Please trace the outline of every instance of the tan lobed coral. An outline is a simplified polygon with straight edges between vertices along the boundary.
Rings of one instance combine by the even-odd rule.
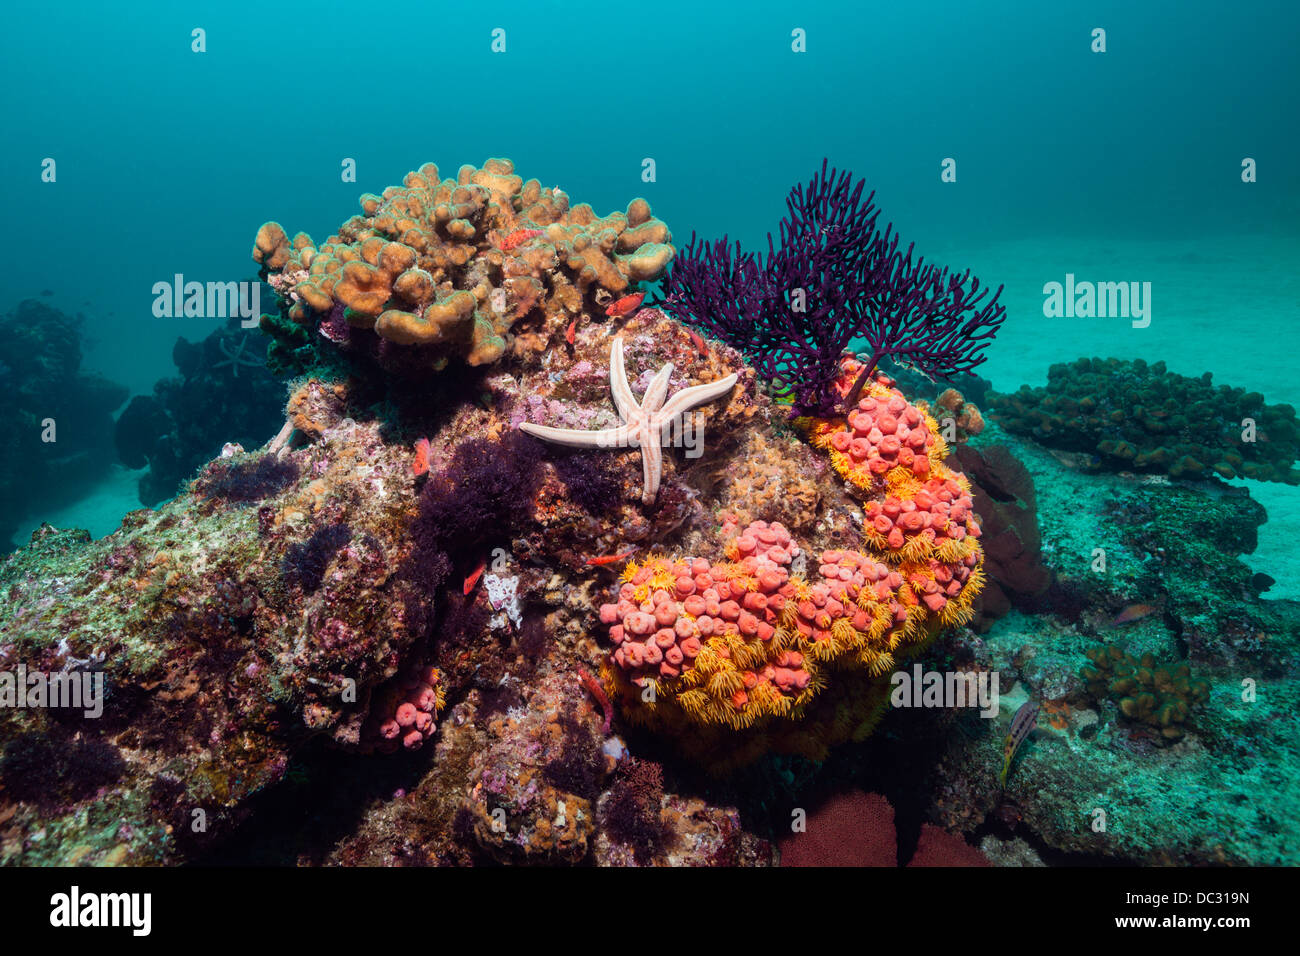
[[[269,221],[258,230],[252,254],[270,283],[289,292],[283,303],[290,320],[312,327],[338,308],[351,327],[370,329],[393,344],[436,346],[437,361],[457,355],[473,366],[496,362],[517,337],[522,346],[535,348],[579,319],[588,320],[636,283],[657,279],[675,253],[667,225],[653,217],[645,199],[634,199],[625,210],[600,217],[585,203],[572,206],[565,192],[519,177],[508,159],[488,159],[481,169],[463,165],[454,178],[442,179],[431,162],[406,175],[401,185],[361,196],[362,215],[352,217],[319,246],[302,231],[291,239],[281,225]]]

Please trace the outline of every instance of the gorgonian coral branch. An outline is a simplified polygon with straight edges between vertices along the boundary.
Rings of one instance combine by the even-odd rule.
[[[891,357],[932,377],[944,377],[976,368],[985,358],[982,353],[1004,320],[1005,308],[997,304],[1001,288],[990,297],[968,270],[961,275],[914,258],[912,245],[903,253],[891,223],[880,231],[873,193],[863,196],[865,183],[828,167],[827,160],[806,186],[796,184],[787,198],[787,214],[779,226],[779,244],[769,232],[767,258],[732,247],[726,237],[712,243],[692,241],[674,263],[664,283],[664,308],[681,320],[690,322],[746,353],[761,374],[791,394],[797,413],[827,412],[842,404],[851,405],[882,359]],[[866,368],[846,397],[835,390],[842,355],[864,340],[867,346]]]
[[[738,242],[733,251],[727,235],[711,243],[700,240],[693,234],[680,259],[680,266],[674,268],[664,287],[667,309],[744,352],[752,352],[762,344],[761,336],[765,329],[761,317],[774,295],[769,287],[761,259],[752,253],[743,253]]]

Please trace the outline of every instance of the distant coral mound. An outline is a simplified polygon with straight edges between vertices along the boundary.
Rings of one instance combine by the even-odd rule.
[[[1228,386],[1212,386],[1209,371],[1196,379],[1168,372],[1164,362],[1124,361],[1117,359],[1081,358],[1072,363],[1051,365],[1047,387],[1023,386],[1013,394],[992,396],[991,413],[1009,431],[1030,436],[1050,447],[1096,455],[1096,467],[1166,473],[1175,478],[1241,477],[1300,485],[1300,473],[1293,466],[1300,451],[1300,428],[1293,405],[1265,403],[1262,394]]]
[[[34,299],[22,301],[13,312],[0,319],[0,444],[6,451],[0,458],[0,541],[7,542],[18,521],[33,510],[52,507],[82,495],[112,465],[112,412],[127,398],[126,387],[81,369],[83,315],[71,316]]]
[[[259,331],[241,329],[237,320],[233,320],[196,344],[179,336],[173,349],[173,360],[181,375],[158,380],[151,396],[134,396],[111,429],[119,457],[128,468],[150,468],[139,480],[139,500],[150,507],[177,494],[181,483],[192,477],[197,469],[218,455],[227,442],[253,449],[270,440],[283,420],[284,388],[265,367],[266,339]]]

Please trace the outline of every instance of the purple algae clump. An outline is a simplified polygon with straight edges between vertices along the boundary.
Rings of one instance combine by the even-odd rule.
[[[413,547],[401,574],[427,593],[439,588],[451,573],[454,562],[481,556],[488,542],[507,539],[531,514],[534,496],[540,476],[541,444],[520,432],[510,431],[499,440],[471,439],[457,444],[446,467],[431,476],[420,493],[418,515],[409,528]],[[406,610],[416,630],[425,630],[429,622],[427,610],[409,601]]]
[[[290,545],[282,564],[283,575],[288,583],[300,586],[304,593],[313,594],[321,585],[326,569],[336,553],[352,539],[351,528],[344,524],[327,526],[317,529],[307,541]]]
[[[570,498],[592,515],[608,514],[617,508],[623,493],[621,477],[611,468],[606,456],[589,452],[575,452],[567,454],[562,452],[555,455],[552,460],[557,473],[566,486]]]
[[[205,495],[237,503],[247,503],[265,499],[281,492],[299,478],[299,469],[292,461],[269,455],[254,460],[225,465],[219,461],[211,463],[198,480],[195,490]]]
[[[417,551],[431,549],[456,554],[474,553],[489,541],[508,535],[531,513],[534,494],[539,477],[540,443],[520,432],[508,432],[500,440],[472,439],[457,445],[446,468],[430,478],[420,495],[419,514],[411,529]]]

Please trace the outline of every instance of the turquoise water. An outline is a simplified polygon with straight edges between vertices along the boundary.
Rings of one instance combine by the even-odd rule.
[[[0,196],[11,216],[0,279],[0,311],[49,288],[54,306],[88,316],[85,364],[143,394],[172,369],[175,337],[199,340],[217,325],[211,320],[154,318],[152,286],[178,273],[203,282],[253,278],[249,250],[256,227],[269,218],[324,238],[357,209],[358,194],[381,189],[427,160],[447,170],[496,155],[604,213],[643,194],[682,245],[693,230],[758,244],[779,219],[788,187],[809,178],[824,157],[868,180],[882,209],[921,253],[1006,286],[1007,323],[982,370],[1000,390],[1045,380],[1048,365],[1083,355],[1141,357],[1297,404],[1293,358],[1300,343],[1300,172],[1295,169],[1300,98],[1293,53],[1300,8],[1290,3],[1125,3],[864,5],[757,3],[718,12],[687,4],[625,5],[536,2],[459,8],[373,9],[344,3],[34,5],[10,11],[0,47],[0,93],[9,141],[0,155]],[[1043,315],[1043,285],[1071,273],[1086,280],[1151,282],[1152,322],[1140,330],[1124,319],[1049,319]],[[1249,484],[1271,514],[1255,564],[1282,582],[1269,596],[1293,595],[1289,541],[1300,532],[1300,500],[1292,488]],[[108,533],[135,502],[133,481],[119,469],[93,495],[56,512],[31,516]],[[1241,182],[1245,157],[1257,161],[1258,181]],[[1091,51],[1093,29],[1106,30],[1106,53]],[[56,182],[40,181],[46,157],[56,160]],[[941,181],[941,163],[956,161],[956,182]],[[356,160],[356,182],[339,176],[344,159]],[[792,51],[793,30],[805,31],[807,52]],[[191,50],[195,28],[205,30],[206,52]],[[505,53],[490,49],[496,28],[505,30]],[[655,162],[655,181],[642,181],[646,158]]]

